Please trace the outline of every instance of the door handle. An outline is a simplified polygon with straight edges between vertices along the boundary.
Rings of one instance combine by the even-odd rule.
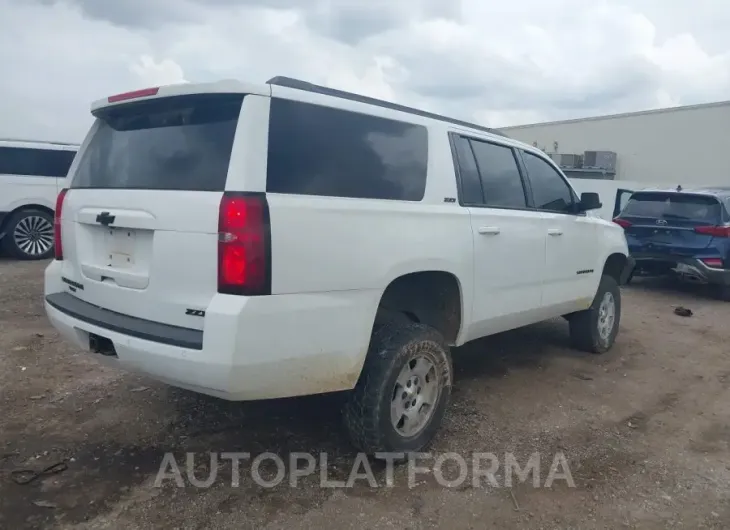
[[[500,227],[489,226],[487,227],[480,227],[478,230],[479,234],[486,235],[496,235],[500,233]]]
[[[559,236],[563,234],[563,231],[560,229],[548,229],[548,235],[555,236]]]

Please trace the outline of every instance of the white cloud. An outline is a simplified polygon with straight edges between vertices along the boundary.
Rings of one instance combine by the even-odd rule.
[[[171,59],[164,59],[158,62],[152,57],[148,55],[143,55],[137,62],[133,63],[130,67],[131,72],[138,76],[142,83],[154,86],[187,83],[181,66]]]
[[[730,89],[730,34],[723,30],[730,24],[730,4],[722,0],[670,3],[657,0],[513,0],[509,2],[438,0],[313,0],[311,4],[290,0],[143,0],[0,0],[0,64],[4,76],[0,88],[0,135],[80,141],[90,123],[89,103],[107,95],[152,85],[235,77],[259,82],[278,74],[293,76],[496,126],[723,99]]]

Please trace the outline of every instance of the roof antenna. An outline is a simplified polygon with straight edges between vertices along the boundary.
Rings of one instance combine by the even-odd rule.
[[[677,192],[681,192],[682,190],[682,186],[680,185],[678,185],[676,189]]]

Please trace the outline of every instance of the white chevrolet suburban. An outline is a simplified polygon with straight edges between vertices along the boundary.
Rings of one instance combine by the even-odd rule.
[[[2,138],[0,142],[0,243],[7,254],[18,259],[27,260],[39,260],[51,258],[53,254],[54,235],[53,224],[56,199],[78,149],[78,145],[64,143]]]
[[[56,209],[56,255],[45,273],[45,307],[52,324],[68,339],[102,359],[180,387],[229,400],[252,400],[344,391],[343,420],[355,447],[371,453],[417,451],[429,444],[442,421],[453,385],[450,348],[484,336],[564,315],[576,348],[600,354],[611,348],[619,328],[621,302],[619,286],[630,267],[623,228],[585,212],[601,207],[594,193],[578,197],[560,170],[541,151],[483,127],[390,103],[278,76],[261,85],[232,81],[159,87],[113,96],[91,105],[95,121],[71,168]]]

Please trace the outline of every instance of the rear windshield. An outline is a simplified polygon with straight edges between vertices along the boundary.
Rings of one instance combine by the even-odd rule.
[[[224,189],[237,123],[244,95],[207,94],[166,98],[105,108],[96,114],[99,121],[97,129],[81,157],[71,187],[77,188],[163,189],[168,190],[219,191]]]
[[[712,223],[720,223],[722,218],[722,205],[716,198],[708,196],[672,193],[639,192],[632,195],[621,215],[629,216],[700,221]]]

